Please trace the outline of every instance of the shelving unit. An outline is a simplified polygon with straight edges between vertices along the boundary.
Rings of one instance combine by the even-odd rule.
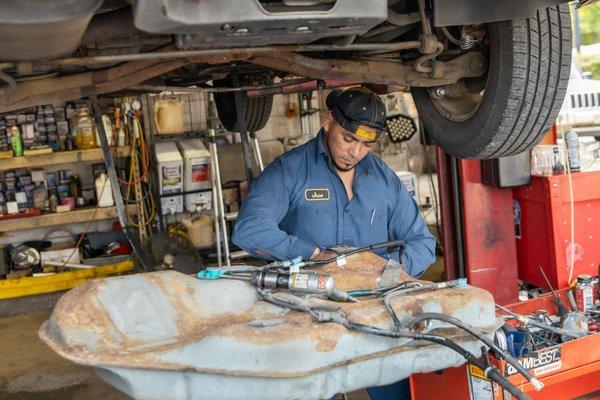
[[[54,165],[72,163],[96,161],[103,161],[102,149],[96,147],[95,149],[64,151],[33,156],[25,156],[0,159],[0,170],[7,170],[25,168],[35,168]],[[128,156],[131,148],[127,147],[120,147],[116,149],[116,157],[124,157]]]
[[[30,217],[23,217],[4,220],[0,221],[0,232],[8,232],[35,228],[77,223],[90,221],[93,217],[94,221],[112,219],[118,218],[117,210],[114,206],[112,207],[97,208],[93,207],[78,209],[69,212],[59,213],[51,213]],[[128,213],[135,213],[135,205],[126,205]]]
[[[20,217],[0,221],[0,232],[8,232],[36,228],[53,226],[76,223],[86,222],[93,218],[96,220],[104,220],[118,218],[116,207],[98,208],[96,212],[94,207],[90,207],[62,213],[50,213],[29,217]],[[101,148],[95,148],[95,149],[64,151],[33,156],[23,156],[4,159],[0,159],[0,171],[24,168],[37,168],[63,164],[84,162],[103,161],[103,156]],[[115,157],[127,157],[130,153],[130,147],[116,147]],[[135,212],[135,206],[131,205],[126,207],[129,213]]]

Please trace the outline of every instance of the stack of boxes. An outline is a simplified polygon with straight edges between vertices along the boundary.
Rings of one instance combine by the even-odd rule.
[[[79,178],[68,169],[47,173],[40,169],[33,170],[19,169],[15,170],[0,172],[0,215],[20,213],[33,208],[43,211],[68,211],[73,209],[77,206],[86,206],[95,204],[95,193],[93,189],[81,189]]]
[[[10,132],[11,127],[18,126],[21,134],[21,139],[25,150],[50,147],[55,151],[70,150],[74,149],[68,144],[69,134],[73,129],[75,112],[75,107],[70,103],[63,107],[54,107],[50,105],[39,106],[25,111],[10,114],[0,115],[0,151],[12,151]]]
[[[2,213],[13,214],[26,211],[28,209],[33,207],[33,192],[36,188],[27,169],[19,169],[12,171],[6,171],[2,174],[0,182],[0,210]]]
[[[6,125],[6,123],[5,118],[0,116],[0,152],[4,152],[12,150],[11,149],[9,131],[8,131],[10,127]]]

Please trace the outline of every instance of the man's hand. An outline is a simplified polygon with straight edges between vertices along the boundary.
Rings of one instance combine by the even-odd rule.
[[[318,247],[316,247],[310,258],[311,259],[313,259],[317,257],[320,252],[320,248]]]

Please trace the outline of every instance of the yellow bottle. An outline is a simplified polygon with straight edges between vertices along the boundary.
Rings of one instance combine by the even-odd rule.
[[[75,125],[77,134],[76,137],[76,147],[79,149],[89,149],[98,147],[96,140],[96,125],[90,113],[89,108],[83,107],[78,109],[78,113],[76,117]]]

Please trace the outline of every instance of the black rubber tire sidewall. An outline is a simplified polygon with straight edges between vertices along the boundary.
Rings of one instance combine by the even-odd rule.
[[[242,102],[245,112],[246,130],[249,132],[255,132],[263,129],[269,119],[273,103],[273,95],[248,98],[244,92],[242,94]],[[219,118],[225,129],[232,132],[240,132],[238,121],[234,93],[232,92],[225,92],[223,93],[215,93],[214,98],[215,104]],[[227,86],[231,87],[231,82],[228,78],[221,81],[215,82],[215,86]]]
[[[490,56],[488,77],[485,95],[476,113],[465,122],[454,122],[443,117],[433,104],[426,88],[412,87],[411,91],[419,114],[431,139],[449,154],[456,157],[476,159],[495,158],[519,153],[530,148],[538,142],[556,118],[565,95],[570,68],[571,54],[570,37],[564,37],[565,30],[571,31],[565,19],[565,5],[539,11],[537,18],[489,23],[488,30],[490,38]],[[559,39],[555,36],[557,29],[552,30],[554,20],[558,21]],[[519,65],[527,53],[525,66]],[[548,53],[548,59],[544,59],[543,52]],[[527,45],[522,41],[526,34]],[[554,61],[551,57],[560,58]]]

